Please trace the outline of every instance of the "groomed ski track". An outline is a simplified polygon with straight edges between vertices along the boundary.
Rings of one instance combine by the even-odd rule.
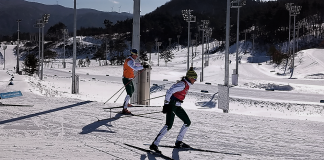
[[[135,160],[144,159],[153,159],[152,155],[142,152],[131,151],[122,144],[138,144],[138,147],[149,148],[144,145],[152,142],[164,123],[165,114],[154,114],[148,115],[162,120],[157,120],[135,116],[128,118],[113,119],[106,121],[97,121],[96,117],[106,117],[110,114],[102,109],[106,105],[96,102],[85,103],[78,99],[48,97],[42,101],[34,101],[42,97],[27,92],[22,98],[27,104],[35,104],[32,108],[11,107],[1,112],[0,118],[1,150],[0,159],[22,159],[29,157],[55,159],[61,159],[72,156],[76,159],[114,159],[118,158]],[[167,155],[176,160],[181,159],[191,160],[202,159],[243,159],[271,159],[275,160],[282,159],[323,159],[323,137],[324,124],[319,122],[250,116],[212,112],[205,110],[186,110],[191,119],[192,123],[184,139],[185,142],[193,146],[210,150],[239,153],[243,156],[227,155],[223,154],[176,150],[171,148],[160,148],[163,154]],[[174,126],[161,141],[161,145],[173,145],[182,124],[181,119],[175,118]],[[160,111],[160,108],[132,108],[132,113],[137,114]],[[43,114],[35,116],[38,112]]]

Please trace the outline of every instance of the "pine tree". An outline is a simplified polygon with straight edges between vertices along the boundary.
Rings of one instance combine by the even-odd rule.
[[[38,62],[39,62],[35,54],[31,53],[29,54],[27,54],[24,60],[24,63],[22,63],[26,66],[23,69],[23,71],[28,73],[29,74],[34,74],[37,70],[38,72],[38,65],[39,67]]]
[[[171,47],[168,47],[167,49],[160,54],[160,58],[163,59],[164,59],[166,66],[168,61],[169,63],[174,57],[174,55],[171,50]]]

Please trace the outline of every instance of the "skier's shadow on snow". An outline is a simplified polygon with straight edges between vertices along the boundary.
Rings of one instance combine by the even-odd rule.
[[[116,114],[115,117],[112,117],[106,120],[96,121],[83,127],[81,132],[78,134],[87,134],[95,131],[96,132],[103,132],[112,133],[116,133],[116,132],[111,130],[110,127],[112,127],[111,122],[119,119],[122,115],[123,114]],[[107,129],[108,129],[110,130],[99,129],[97,129],[101,126],[106,126]]]
[[[203,102],[196,102],[196,106],[200,106],[203,107],[199,109],[204,109],[205,108],[206,109],[215,108],[217,104],[215,101],[213,101],[214,98],[217,99],[217,97],[214,97],[219,93],[217,92],[214,94],[213,95],[210,99],[210,100],[206,102],[207,101]]]
[[[172,152],[172,159],[177,160],[179,160],[180,159],[179,154],[180,151],[186,151],[188,150],[183,150],[175,148],[174,148]]]
[[[156,160],[156,157],[160,157],[159,156],[148,153],[149,154],[142,154],[140,158],[140,160],[146,160],[144,159],[152,160]]]

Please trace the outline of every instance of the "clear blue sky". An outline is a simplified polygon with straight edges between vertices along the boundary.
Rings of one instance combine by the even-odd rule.
[[[134,1],[132,0],[76,0],[78,10],[80,8],[88,8],[95,9],[100,11],[111,12],[112,10],[116,12],[128,12],[133,13],[133,7]],[[141,0],[141,15],[144,15],[155,10],[158,7],[170,1],[171,0]],[[64,7],[73,8],[74,6],[74,0],[24,0],[26,1],[35,2],[50,5],[58,4],[64,6]]]

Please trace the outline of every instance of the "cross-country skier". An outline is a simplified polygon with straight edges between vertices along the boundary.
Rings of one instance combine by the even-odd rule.
[[[168,89],[166,93],[165,100],[163,108],[163,113],[166,113],[166,123],[150,146],[150,149],[153,150],[158,153],[162,153],[161,152],[158,148],[160,141],[163,137],[172,127],[174,120],[175,115],[181,119],[184,123],[181,129],[180,130],[179,134],[175,143],[175,147],[180,148],[190,148],[190,146],[186,144],[182,141],[187,130],[191,123],[190,119],[185,111],[181,106],[181,104],[185,98],[186,95],[191,85],[193,85],[197,78],[197,73],[193,70],[192,66],[187,72],[185,77],[182,77],[181,81],[179,81],[175,84],[174,84]]]
[[[125,60],[123,68],[123,77],[122,79],[123,83],[125,86],[127,94],[124,101],[123,105],[122,114],[131,114],[130,110],[129,112],[127,108],[132,106],[133,105],[129,104],[130,97],[131,98],[134,91],[134,87],[132,81],[135,76],[134,75],[134,70],[137,71],[141,70],[144,68],[149,68],[149,65],[146,64],[142,66],[136,66],[135,64],[135,60],[138,56],[137,50],[136,49],[132,49],[131,51],[131,55]]]

